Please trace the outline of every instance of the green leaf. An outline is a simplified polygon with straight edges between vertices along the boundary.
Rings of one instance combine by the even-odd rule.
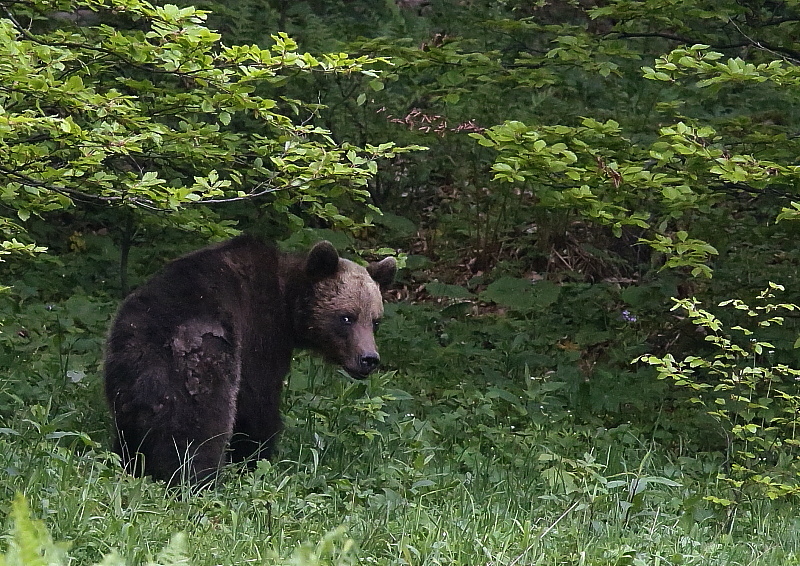
[[[473,298],[474,296],[471,292],[462,286],[447,284],[436,281],[433,281],[426,283],[425,288],[427,292],[433,296],[455,299],[464,299]]]
[[[510,277],[502,277],[488,286],[479,296],[481,300],[495,303],[513,310],[526,311],[545,308],[554,303],[558,298],[562,288],[550,282],[542,280],[534,282],[530,280]]]

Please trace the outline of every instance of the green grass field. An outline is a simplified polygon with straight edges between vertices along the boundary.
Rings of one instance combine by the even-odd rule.
[[[153,561],[176,533],[185,533],[185,554],[191,564],[503,564],[790,564],[799,558],[800,522],[789,505],[755,500],[730,512],[718,511],[701,499],[715,490],[715,474],[720,464],[710,456],[677,455],[655,446],[626,427],[610,430],[571,425],[568,421],[517,426],[519,408],[498,396],[488,396],[475,387],[434,391],[423,401],[408,392],[420,384],[398,373],[382,374],[368,384],[354,383],[314,363],[302,360],[292,376],[315,377],[291,388],[287,396],[287,428],[279,460],[260,463],[252,474],[233,468],[225,470],[223,485],[198,494],[124,476],[102,445],[85,434],[60,430],[55,422],[22,419],[4,430],[0,446],[0,490],[3,510],[8,512],[13,494],[22,493],[56,540],[70,542],[69,556],[78,563],[93,563],[114,552],[130,565]],[[527,397],[529,406],[545,402],[541,382],[520,391],[505,391]]]
[[[296,360],[286,391],[284,407],[286,426],[279,457],[249,472],[230,466],[217,487],[197,494],[124,475],[109,448],[110,431],[101,393],[99,358],[103,331],[109,311],[81,304],[19,313],[19,320],[41,320],[24,331],[12,321],[4,329],[6,378],[0,382],[0,514],[10,515],[16,493],[21,494],[54,540],[70,543],[66,554],[49,545],[43,532],[25,522],[23,513],[5,523],[1,565],[190,563],[195,565],[260,564],[425,564],[501,565],[560,564],[795,564],[800,558],[800,521],[789,500],[773,501],[741,498],[736,506],[720,507],[703,498],[729,493],[716,477],[726,467],[721,453],[690,448],[715,431],[699,430],[684,443],[680,436],[623,422],[612,426],[573,416],[561,383],[518,367],[483,375],[464,366],[483,356],[502,356],[502,351],[484,351],[464,339],[447,358],[421,327],[413,330],[409,312],[388,320],[382,335],[388,366],[402,368],[381,373],[366,382],[355,382],[303,355]]]

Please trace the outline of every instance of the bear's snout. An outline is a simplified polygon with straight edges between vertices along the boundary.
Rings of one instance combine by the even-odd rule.
[[[350,376],[356,379],[364,379],[380,365],[380,358],[377,348],[372,324],[361,322],[349,327],[351,334],[339,352],[345,355],[340,358],[340,363]],[[361,319],[371,320],[368,316]]]
[[[378,367],[380,362],[380,358],[377,352],[366,354],[359,356],[359,366],[362,374],[366,375],[372,372]]]
[[[367,378],[370,373],[377,369],[380,364],[380,357],[377,351],[373,349],[366,349],[352,357],[348,361],[343,364],[343,368],[352,378],[360,380]]]

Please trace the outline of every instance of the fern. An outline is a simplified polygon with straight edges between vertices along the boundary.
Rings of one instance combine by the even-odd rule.
[[[0,566],[67,566],[70,562],[68,554],[70,542],[54,542],[44,523],[31,517],[30,509],[24,497],[18,494],[13,502],[10,516],[12,525],[7,549],[5,553],[0,554]],[[173,536],[170,542],[158,556],[155,562],[150,562],[147,566],[189,566],[190,563],[186,551],[186,540],[184,534],[180,533]],[[119,554],[112,552],[104,557],[96,566],[125,566],[125,561]]]

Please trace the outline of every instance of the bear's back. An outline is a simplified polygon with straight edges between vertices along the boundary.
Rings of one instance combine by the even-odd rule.
[[[163,358],[165,364],[172,355],[177,333],[188,327],[199,329],[210,324],[227,340],[239,348],[254,335],[280,336],[282,341],[289,338],[286,332],[289,325],[281,283],[281,254],[274,248],[246,235],[187,254],[168,263],[148,281],[129,295],[120,307],[108,338],[106,352],[106,380],[129,382],[133,376],[121,374],[115,370],[120,365],[131,370],[131,358],[144,351]]]
[[[279,282],[280,260],[277,250],[248,236],[240,236],[232,240],[195,251],[171,261],[143,285],[130,294],[121,307],[118,316],[138,314],[146,319],[155,319],[172,326],[187,317],[216,316],[222,311],[233,314],[254,296],[265,297],[273,304],[280,301],[281,287]]]

